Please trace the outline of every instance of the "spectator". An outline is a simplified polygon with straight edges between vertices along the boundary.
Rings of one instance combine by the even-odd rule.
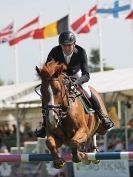
[[[6,145],[2,145],[0,151],[0,153],[9,153],[8,149]]]
[[[130,138],[129,140],[128,147],[128,151],[133,151],[133,138]]]
[[[108,145],[107,149],[110,151],[113,151],[114,147],[116,143],[117,135],[116,133],[112,133],[108,139]]]
[[[14,134],[16,134],[16,125],[14,123],[12,126],[12,129],[13,127],[12,132]]]
[[[10,128],[8,123],[7,122],[4,126],[5,137],[6,136],[10,136],[11,132]]]
[[[129,120],[128,124],[128,128],[133,128],[133,118]]]
[[[132,136],[129,140],[128,149],[128,151],[133,151],[133,138]],[[131,160],[129,160],[129,166],[130,176],[132,177],[133,175],[133,161]]]
[[[24,130],[23,137],[24,141],[26,141],[31,140],[32,134],[33,134],[30,123],[28,122],[27,121],[24,125]]]
[[[105,141],[101,140],[98,142],[98,148],[100,152],[104,152],[105,151],[105,147],[104,142]]]
[[[123,150],[123,144],[121,139],[120,138],[116,138],[116,142],[114,146],[114,149],[112,149],[116,152],[119,152]]]

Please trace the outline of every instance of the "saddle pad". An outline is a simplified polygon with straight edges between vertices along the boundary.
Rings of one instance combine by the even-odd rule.
[[[86,113],[89,114],[91,112],[95,112],[89,105],[88,101],[82,96],[80,95],[79,97],[80,101],[82,104]]]

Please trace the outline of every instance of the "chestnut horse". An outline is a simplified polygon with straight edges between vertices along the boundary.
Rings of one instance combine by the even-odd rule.
[[[65,163],[64,159],[60,158],[58,155],[58,149],[62,144],[67,145],[71,147],[72,157],[73,162],[77,163],[81,161],[81,155],[79,151],[79,147],[84,144],[88,142],[98,130],[100,123],[99,119],[92,113],[86,113],[82,104],[77,94],[72,88],[65,85],[64,82],[66,79],[70,79],[72,85],[71,79],[63,72],[67,67],[63,64],[59,64],[55,61],[51,61],[45,65],[41,68],[36,67],[37,72],[40,77],[42,82],[41,84],[42,104],[42,108],[46,123],[46,128],[47,138],[46,142],[47,146],[51,153],[53,159],[54,167],[57,168],[62,168]]]

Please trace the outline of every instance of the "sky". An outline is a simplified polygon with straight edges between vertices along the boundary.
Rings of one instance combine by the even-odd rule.
[[[75,34],[77,39],[77,44],[85,48],[89,59],[91,50],[95,48],[100,48],[102,52],[102,55],[105,60],[106,65],[112,67],[116,69],[129,68],[133,67],[133,20],[117,19],[113,19],[103,18],[100,22],[100,28],[98,24],[92,27],[91,32],[87,34],[81,34],[79,35]],[[15,21],[15,28],[18,29],[33,19],[40,14],[40,25],[44,26],[52,22],[56,21],[64,16],[69,13],[70,15],[70,24],[89,10],[92,4],[96,2],[96,0],[25,0],[21,1],[17,0],[0,0],[0,30],[6,26],[13,20]],[[18,60],[18,67],[19,71],[18,76],[20,83],[32,81],[37,79],[35,68],[36,65],[40,67],[42,60],[41,55],[43,55],[44,62],[50,50],[56,45],[58,45],[58,36],[55,37],[42,40],[38,40],[29,39],[21,41],[17,46]],[[16,67],[14,47],[9,46],[8,43],[0,44],[0,79],[4,80],[6,83],[10,81],[16,82]],[[43,51],[41,54],[40,45],[41,41],[43,45]],[[101,37],[99,37],[99,32],[100,30]]]

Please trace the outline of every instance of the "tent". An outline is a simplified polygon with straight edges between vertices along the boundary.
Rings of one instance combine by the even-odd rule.
[[[102,72],[90,73],[90,79],[89,84],[95,88],[98,92],[103,93],[119,93],[123,94],[127,96],[133,96],[133,68],[129,68],[127,69],[119,69],[107,71]],[[35,86],[36,86],[41,82],[39,81],[34,81],[30,82],[24,83],[19,84],[9,85],[0,86],[0,108],[10,105],[10,106],[16,103],[36,102],[40,101],[40,97],[35,93]]]
[[[120,92],[128,96],[133,96],[133,68],[129,68],[127,69],[120,69],[107,71],[94,73],[91,74],[91,78],[89,83],[101,93],[105,93]]]

